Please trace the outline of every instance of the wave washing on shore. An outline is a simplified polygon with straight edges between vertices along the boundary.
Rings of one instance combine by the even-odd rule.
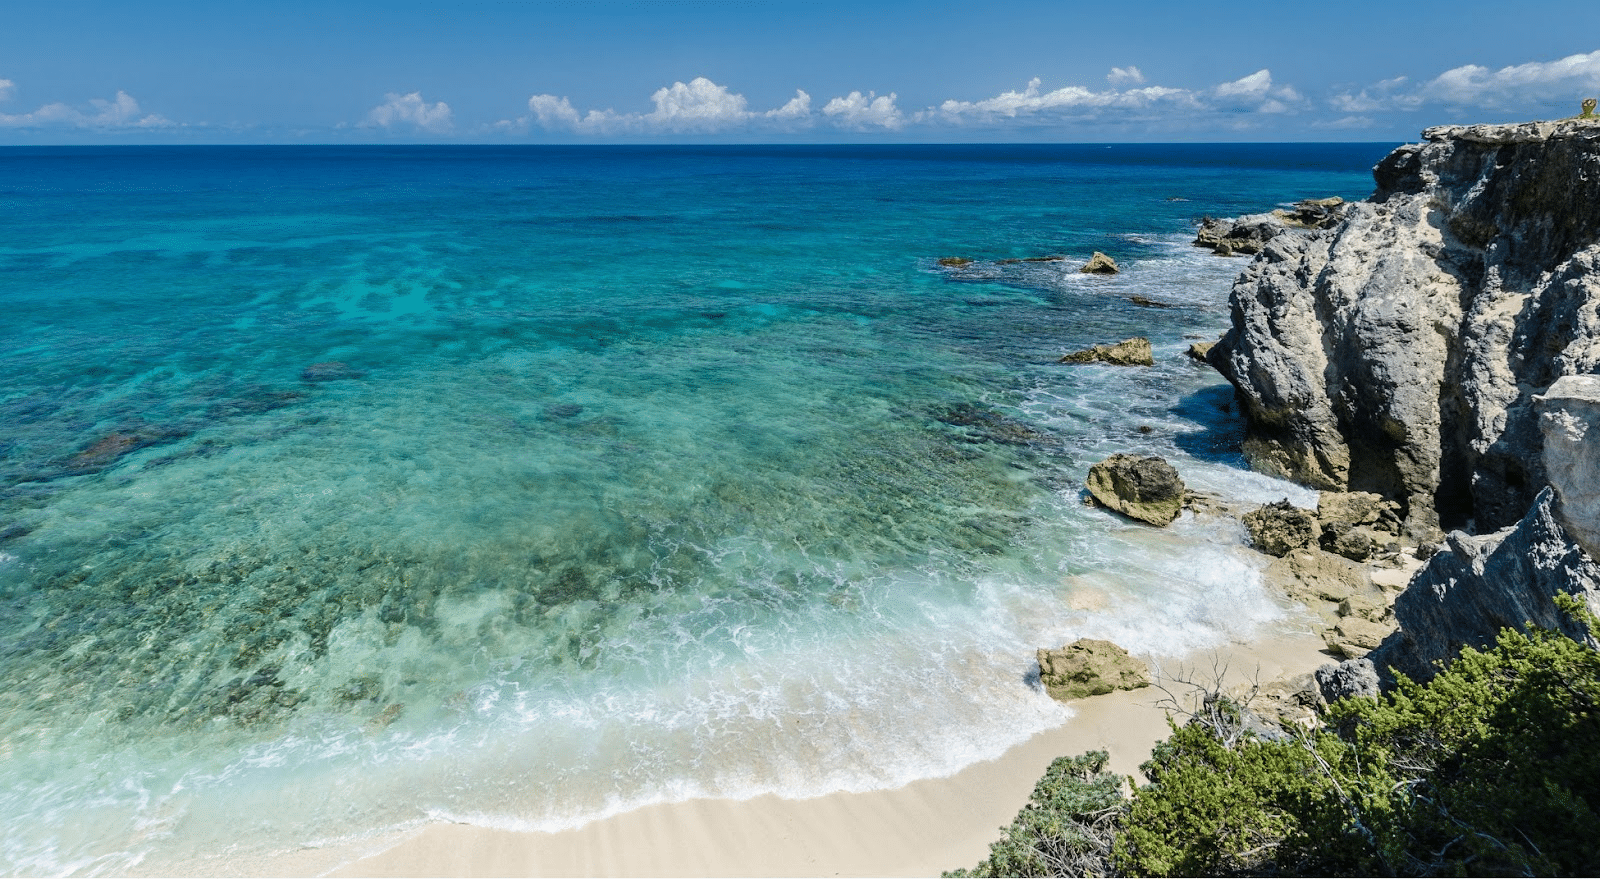
[[[1225,384],[1181,351],[1226,327],[1226,288],[1243,263],[1188,247],[1192,215],[1242,213],[1303,196],[1363,196],[1381,145],[1128,147],[0,150],[7,208],[0,231],[0,357],[9,381],[0,407],[0,870],[14,874],[153,872],[201,855],[252,855],[378,834],[432,819],[555,830],[656,801],[877,789],[955,772],[1071,717],[1026,677],[1033,649],[1091,635],[1169,659],[1283,622],[1234,530],[1186,516],[1168,530],[1145,528],[1080,503],[1087,466],[1114,452],[1152,452],[1173,459],[1191,487],[1244,500],[1274,500],[1299,490],[1241,470]],[[1156,367],[1059,366],[1061,352],[1139,334],[1155,342]],[[1075,272],[1095,249],[1117,257],[1124,274],[1104,279]]]

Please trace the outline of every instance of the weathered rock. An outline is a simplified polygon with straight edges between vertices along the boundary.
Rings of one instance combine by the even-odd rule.
[[[1592,559],[1600,559],[1600,375],[1562,376],[1537,398],[1544,445],[1545,469],[1557,499],[1555,510],[1564,527]]]
[[[1349,659],[1361,658],[1377,647],[1395,630],[1394,626],[1376,622],[1356,616],[1349,616],[1340,619],[1337,623],[1323,632],[1323,637],[1330,650]]]
[[[1104,274],[1116,274],[1121,271],[1115,261],[1107,255],[1099,251],[1095,251],[1089,261],[1080,268],[1080,273]]]
[[[1374,698],[1380,693],[1380,677],[1371,660],[1366,658],[1355,658],[1336,664],[1325,664],[1315,671],[1314,676],[1323,698],[1330,703],[1342,698]]]
[[[1184,485],[1176,469],[1162,458],[1117,454],[1091,467],[1086,482],[1091,495],[1101,504],[1127,516],[1156,525],[1169,525],[1181,512],[1185,495]]]
[[[1314,544],[1318,537],[1317,520],[1310,512],[1293,506],[1286,499],[1263,506],[1241,518],[1250,536],[1252,546],[1263,552],[1280,558],[1295,550]]]
[[[1446,549],[1435,554],[1395,601],[1394,613],[1401,629],[1371,655],[1381,673],[1392,667],[1413,679],[1425,680],[1434,674],[1437,663],[1455,658],[1464,644],[1482,648],[1491,645],[1502,628],[1520,629],[1528,622],[1592,642],[1583,629],[1555,607],[1553,597],[1564,592],[1580,596],[1591,610],[1600,612],[1600,564],[1580,547],[1558,517],[1554,490],[1543,490],[1523,520],[1511,528],[1480,537],[1454,531],[1446,539]]]
[[[1318,509],[1321,546],[1326,550],[1356,561],[1366,561],[1377,553],[1399,533],[1398,505],[1372,492],[1325,492],[1321,493]]]
[[[1269,213],[1247,215],[1235,218],[1217,218],[1205,217],[1200,220],[1194,246],[1211,248],[1220,255],[1253,254],[1259,253],[1268,241],[1287,230],[1322,229],[1332,227],[1343,217],[1343,198],[1332,197],[1324,199],[1309,199],[1296,203],[1293,210],[1275,210]]]
[[[1398,502],[1406,534],[1414,540],[1435,539],[1445,527],[1498,528],[1517,523],[1545,482],[1532,395],[1561,376],[1600,372],[1600,124],[1565,122],[1428,129],[1425,143],[1399,148],[1373,170],[1378,189],[1369,201],[1344,206],[1344,220],[1334,230],[1274,236],[1233,287],[1233,327],[1207,358],[1239,391],[1249,423],[1243,450],[1253,466],[1321,489],[1371,491]]]
[[[1058,362],[1065,363],[1083,363],[1102,362],[1114,365],[1127,366],[1149,366],[1154,364],[1152,348],[1148,339],[1144,337],[1135,337],[1110,345],[1098,345],[1062,356]]]
[[[1190,358],[1202,363],[1206,362],[1208,353],[1214,346],[1216,342],[1196,342],[1191,344],[1185,353]]]
[[[1144,663],[1130,656],[1124,649],[1109,641],[1093,639],[1081,639],[1058,650],[1038,649],[1037,654],[1041,683],[1051,696],[1059,700],[1069,700],[1108,693],[1118,689],[1136,689],[1150,685],[1148,669]]]
[[[1292,552],[1270,565],[1263,575],[1266,580],[1288,596],[1330,616],[1335,616],[1337,604],[1358,594],[1373,594],[1377,591],[1366,568],[1349,560],[1309,547]]]

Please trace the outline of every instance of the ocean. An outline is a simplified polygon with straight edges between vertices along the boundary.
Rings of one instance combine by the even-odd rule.
[[[1247,262],[1191,247],[1195,217],[1258,212],[1305,197],[1364,198],[1387,144],[1168,145],[0,148],[0,752],[0,873],[150,874],[203,857],[247,857],[376,837],[432,820],[554,831],[655,802],[883,789],[950,774],[1073,718],[1037,684],[1034,649],[1099,636],[1162,662],[1297,623],[1266,590],[1238,525],[1188,514],[1166,530],[1133,523],[1082,503],[1087,467],[1116,451],[1166,456],[1193,489],[1251,502],[1313,495],[1244,469],[1230,388],[1183,352],[1226,329],[1228,285]],[[1152,340],[1155,367],[1063,366],[1063,352],[1140,334]],[[1076,271],[1097,250],[1122,265],[1115,277]]]

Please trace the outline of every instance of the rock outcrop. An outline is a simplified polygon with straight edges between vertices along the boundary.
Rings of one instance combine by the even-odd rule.
[[[1235,218],[1201,218],[1194,245],[1211,249],[1220,255],[1252,255],[1260,252],[1268,241],[1287,229],[1321,229],[1331,227],[1342,218],[1344,199],[1337,197],[1299,201],[1292,210],[1275,210],[1269,213],[1248,215]]]
[[[1308,511],[1295,507],[1286,499],[1263,506],[1243,516],[1242,521],[1250,537],[1251,544],[1261,552],[1281,558],[1293,551],[1309,546],[1317,541],[1319,533],[1317,519]]]
[[[1108,693],[1118,689],[1135,689],[1149,686],[1151,682],[1147,666],[1130,656],[1125,649],[1109,641],[1085,638],[1057,650],[1039,649],[1037,653],[1041,683],[1050,695],[1059,700],[1070,700]]]
[[[1600,372],[1600,124],[1571,121],[1428,129],[1424,143],[1399,148],[1373,169],[1378,189],[1369,201],[1342,206],[1343,220],[1334,229],[1271,237],[1232,290],[1233,327],[1207,357],[1238,390],[1249,421],[1244,453],[1255,468],[1326,490],[1374,492],[1397,503],[1407,536],[1432,540],[1449,528],[1497,529],[1518,523],[1546,482],[1535,397],[1563,376]]]
[[[1101,504],[1126,516],[1160,526],[1168,525],[1181,513],[1185,496],[1185,487],[1176,469],[1160,457],[1117,454],[1091,467],[1085,484],[1093,498]]]
[[[1079,269],[1080,273],[1099,274],[1118,274],[1120,269],[1116,262],[1109,256],[1099,251],[1095,251],[1089,261]]]
[[[1102,362],[1114,365],[1127,366],[1153,366],[1153,350],[1148,339],[1144,337],[1134,337],[1111,345],[1098,345],[1062,356],[1058,362],[1065,363],[1083,363]]]

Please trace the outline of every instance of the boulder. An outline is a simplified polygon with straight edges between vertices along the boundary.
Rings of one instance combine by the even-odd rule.
[[[1261,507],[1245,515],[1242,520],[1250,536],[1252,546],[1263,552],[1280,558],[1295,550],[1312,545],[1318,538],[1318,527],[1316,518],[1308,511],[1295,507],[1285,499]]]
[[[1052,697],[1063,701],[1108,693],[1118,689],[1135,689],[1148,686],[1151,682],[1146,664],[1128,655],[1126,650],[1109,641],[1093,639],[1081,639],[1058,650],[1038,649],[1037,654],[1041,684]]]
[[[1080,268],[1080,273],[1103,274],[1109,275],[1119,273],[1120,269],[1112,258],[1101,252],[1095,251],[1089,261]]]
[[[1196,342],[1191,344],[1185,353],[1188,357],[1201,363],[1206,363],[1208,354],[1216,343],[1214,342]]]
[[[1135,337],[1110,345],[1098,345],[1062,356],[1058,362],[1065,363],[1084,363],[1101,362],[1122,366],[1150,366],[1154,364],[1152,348],[1148,339],[1144,337]]]
[[[1380,677],[1370,658],[1355,658],[1336,664],[1324,664],[1313,673],[1323,699],[1330,703],[1342,698],[1374,698],[1380,693]]]
[[[1181,512],[1185,496],[1185,487],[1176,469],[1160,457],[1117,454],[1091,467],[1086,481],[1088,490],[1096,501],[1111,509],[1135,519],[1162,526],[1170,524]]]

